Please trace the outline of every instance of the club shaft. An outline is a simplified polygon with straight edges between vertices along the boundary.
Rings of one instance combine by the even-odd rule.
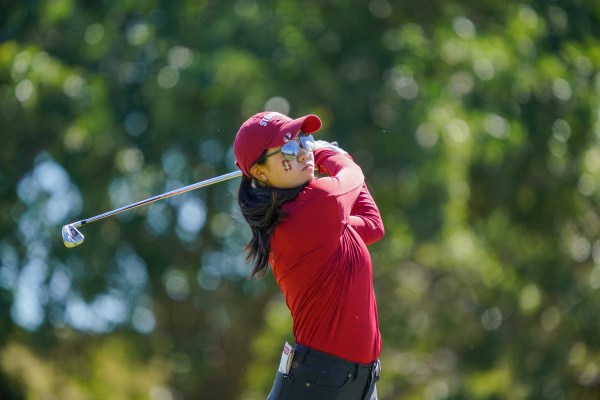
[[[187,192],[203,187],[241,176],[242,172],[238,170],[219,176],[202,181],[177,189],[143,200],[101,214],[69,224],[74,227],[79,227],[86,224],[115,215],[116,214],[142,206],[160,200],[175,196]]]

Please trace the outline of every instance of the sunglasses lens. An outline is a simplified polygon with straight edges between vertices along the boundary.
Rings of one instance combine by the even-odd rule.
[[[295,159],[298,155],[299,148],[298,143],[294,140],[293,140],[281,146],[281,152],[283,156],[286,160],[291,161]]]
[[[299,145],[297,140],[292,140],[285,144],[281,147],[280,151],[282,155],[286,160],[291,161],[297,158],[299,151],[299,146],[308,151],[312,151],[314,147],[314,137],[311,135],[303,135],[299,137],[300,145]]]
[[[308,151],[313,151],[315,141],[313,136],[311,135],[302,135],[304,136],[300,136],[300,142],[302,147]]]

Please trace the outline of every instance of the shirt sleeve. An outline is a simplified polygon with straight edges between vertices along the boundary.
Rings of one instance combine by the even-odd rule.
[[[341,195],[357,189],[364,181],[364,176],[360,167],[349,157],[334,150],[323,148],[315,151],[315,164],[318,166],[320,171],[327,173],[328,177],[324,177],[317,180],[317,185],[323,188],[331,195]]]
[[[348,222],[356,231],[366,244],[371,244],[381,239],[385,234],[383,223],[378,209],[365,183],[363,183],[360,193],[353,205]]]

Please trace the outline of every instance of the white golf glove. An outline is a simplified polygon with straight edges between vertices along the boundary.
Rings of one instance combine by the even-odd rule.
[[[313,150],[316,150],[321,148],[325,148],[336,151],[337,152],[345,155],[349,154],[347,152],[339,147],[337,142],[329,142],[321,140],[315,140]]]

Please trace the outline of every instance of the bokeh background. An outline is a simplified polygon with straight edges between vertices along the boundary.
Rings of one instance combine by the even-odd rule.
[[[320,139],[338,141],[362,167],[385,222],[386,238],[371,247],[384,345],[379,393],[382,400],[506,399],[591,400],[600,398],[600,2],[587,0],[404,0],[331,1],[255,0],[102,0],[3,0],[0,5],[0,398],[4,400],[153,399],[266,399],[284,340],[292,341],[290,316],[272,276],[250,281],[242,249],[250,235],[235,204],[237,180],[221,183],[82,227],[87,239],[79,248],[65,249],[59,231],[64,224],[233,170],[232,142],[240,124],[257,111],[276,110],[294,117],[315,112],[325,121]]]

